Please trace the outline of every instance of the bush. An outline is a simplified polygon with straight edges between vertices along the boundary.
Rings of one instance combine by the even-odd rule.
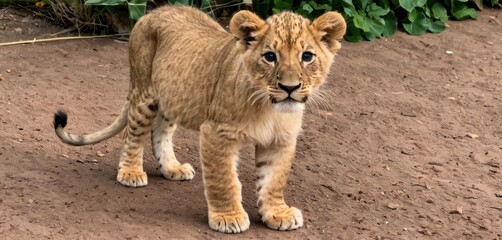
[[[262,16],[266,16],[284,10],[292,10],[312,19],[327,11],[335,10],[342,13],[348,24],[347,32],[345,39],[352,42],[358,42],[364,40],[371,40],[383,36],[389,36],[395,33],[398,26],[402,27],[407,33],[414,35],[421,35],[428,31],[434,33],[442,32],[445,28],[445,24],[451,16],[455,20],[473,19],[477,19],[477,14],[474,7],[482,8],[483,5],[482,0],[331,0],[311,1],[265,0],[254,0],[253,5],[254,9]],[[493,6],[498,4],[499,0],[490,0],[486,3]]]
[[[445,30],[445,24],[450,18],[455,20],[476,19],[477,15],[475,8],[483,9],[483,0],[316,0],[253,0],[252,5],[255,12],[264,18],[284,10],[294,11],[306,17],[312,19],[328,11],[339,11],[347,21],[347,32],[345,39],[352,42],[367,40],[393,35],[399,27],[408,33],[414,35],[421,35],[427,32],[438,33]],[[108,13],[117,7],[126,8],[132,21],[131,24],[145,14],[148,2],[191,5],[204,11],[214,13],[215,10],[224,8],[234,10],[238,10],[244,5],[243,0],[155,0],[98,0],[40,0],[51,6],[56,18],[63,22],[68,22],[78,25],[86,24],[92,28],[101,24],[99,20],[103,10]],[[502,0],[484,0],[485,4],[492,6],[501,5]],[[94,8],[84,7],[82,1],[86,5]]]

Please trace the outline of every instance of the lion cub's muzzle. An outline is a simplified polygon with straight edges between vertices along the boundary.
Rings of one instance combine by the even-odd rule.
[[[308,97],[301,89],[302,85],[301,83],[294,85],[290,85],[279,83],[278,84],[278,94],[274,94],[277,96],[272,96],[271,99],[272,103],[282,103],[280,102],[289,103],[304,103],[308,98]]]

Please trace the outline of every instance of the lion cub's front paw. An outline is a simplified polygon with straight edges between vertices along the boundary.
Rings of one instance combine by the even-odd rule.
[[[211,229],[221,232],[228,233],[240,233],[248,229],[250,225],[248,214],[244,211],[240,212],[232,212],[224,214],[222,213],[209,213],[209,225]]]
[[[270,228],[278,230],[293,230],[299,228],[303,226],[303,218],[302,214],[300,210],[294,207],[283,208],[278,210],[265,212],[262,216],[262,221]]]
[[[162,166],[159,170],[163,176],[167,179],[172,180],[190,180],[194,178],[195,172],[193,168],[190,164],[187,163],[173,167],[167,168],[167,166]]]
[[[147,175],[145,172],[133,171],[126,171],[122,169],[118,171],[117,177],[117,181],[123,185],[130,187],[137,187],[146,186],[148,183]]]

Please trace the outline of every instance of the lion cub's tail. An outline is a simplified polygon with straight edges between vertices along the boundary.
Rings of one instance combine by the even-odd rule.
[[[84,135],[77,135],[68,133],[64,131],[64,128],[67,124],[67,114],[61,110],[57,111],[54,115],[54,125],[55,131],[57,135],[63,142],[71,145],[78,146],[93,144],[98,143],[107,139],[115,135],[124,129],[127,124],[128,118],[127,116],[130,105],[129,98],[124,105],[119,116],[115,120],[112,124],[101,130],[90,134]]]

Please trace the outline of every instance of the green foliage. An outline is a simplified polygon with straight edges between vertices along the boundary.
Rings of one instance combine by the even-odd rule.
[[[146,13],[146,7],[148,0],[94,0],[85,0],[85,5],[89,5],[112,6],[124,5],[128,7],[129,15],[130,19],[136,21],[142,16]]]
[[[445,24],[451,16],[455,20],[473,19],[477,19],[477,14],[473,6],[477,6],[481,0],[327,0],[309,1],[305,0],[301,1],[279,0],[254,0],[253,5],[254,9],[260,16],[265,17],[283,10],[291,10],[311,19],[316,17],[327,11],[338,11],[343,15],[347,22],[347,32],[345,39],[352,42],[357,42],[365,40],[372,40],[379,37],[385,36],[389,36],[395,33],[399,25],[408,33],[414,35],[421,35],[427,32],[438,33],[445,30]],[[497,4],[500,0],[484,0],[491,1],[491,5]]]
[[[146,7],[148,2],[152,2],[155,0],[85,0],[85,4],[95,6],[97,5],[102,6],[127,6],[129,12],[129,16],[131,20],[137,21],[141,17],[146,14]],[[190,5],[200,9],[202,11],[214,13],[215,10],[219,10],[224,8],[228,8],[242,5],[243,4],[242,0],[220,0],[221,4],[213,4],[217,1],[205,0],[163,0],[164,2],[175,5]]]

